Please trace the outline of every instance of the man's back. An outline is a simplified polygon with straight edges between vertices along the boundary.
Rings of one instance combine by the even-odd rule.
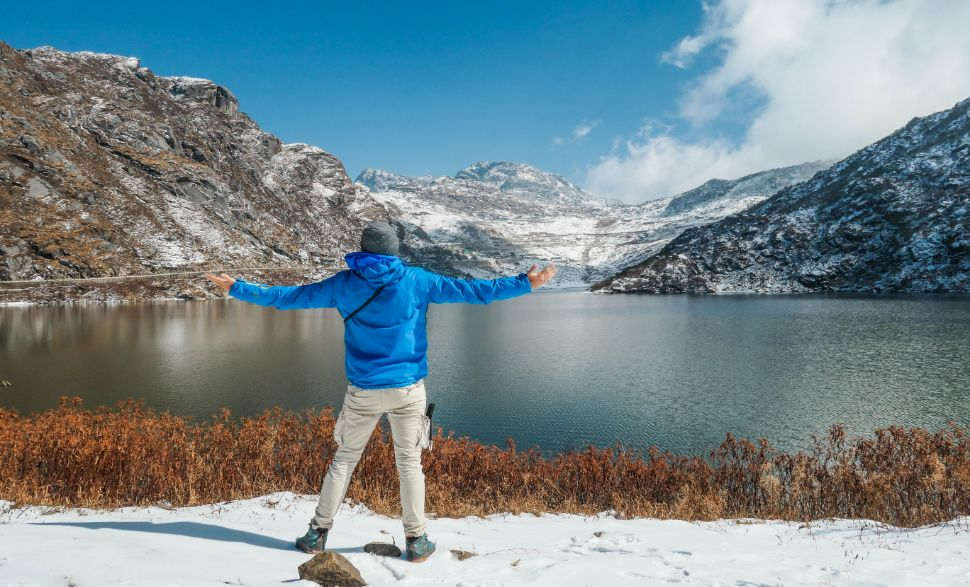
[[[526,273],[491,280],[450,278],[420,268],[406,265],[399,257],[356,251],[344,256],[349,268],[319,282],[300,286],[262,286],[237,279],[229,291],[235,297],[252,303],[284,309],[335,307],[343,317],[349,316],[370,298],[378,288],[382,288],[379,294],[345,323],[346,367],[348,381],[361,388],[398,387],[416,382],[427,375],[426,311],[429,303],[488,303],[531,292],[530,280]]]

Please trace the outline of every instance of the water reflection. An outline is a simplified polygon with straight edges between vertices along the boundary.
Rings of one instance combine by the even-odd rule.
[[[857,433],[894,423],[938,428],[950,420],[970,426],[970,298],[765,297],[610,296],[548,292],[484,306],[442,305],[429,309],[429,395],[438,405],[435,421],[461,435],[500,445],[510,436],[522,447],[538,445],[547,451],[617,443],[643,448],[652,445],[682,452],[705,453],[729,431],[752,439],[763,435],[784,448],[801,447],[832,423],[845,422]],[[131,396],[143,397],[151,407],[206,419],[224,406],[247,416],[276,405],[291,409],[340,404],[345,387],[341,320],[334,310],[278,311],[230,300],[224,302],[0,308],[0,379],[12,380],[14,387],[0,388],[0,405],[28,411],[54,407],[60,395],[81,395],[89,406],[112,404]]]

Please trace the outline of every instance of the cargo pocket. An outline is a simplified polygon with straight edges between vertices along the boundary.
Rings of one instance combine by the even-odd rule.
[[[431,419],[424,415],[422,415],[421,436],[418,443],[418,447],[422,449],[426,449],[430,451],[432,449],[431,430]]]
[[[341,409],[336,421],[335,421],[333,433],[334,439],[338,447],[343,446],[343,432],[345,425],[345,410]]]

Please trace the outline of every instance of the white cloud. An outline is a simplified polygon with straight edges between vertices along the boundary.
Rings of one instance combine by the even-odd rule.
[[[719,51],[717,66],[698,75],[679,101],[679,116],[693,127],[697,140],[680,138],[670,131],[646,125],[635,138],[626,140],[589,170],[587,184],[593,192],[634,202],[671,195],[696,186],[713,177],[734,178],[757,170],[814,160],[843,157],[897,129],[913,117],[945,109],[970,95],[970,0],[724,0],[704,7],[704,20],[698,34],[686,37],[660,58],[675,67],[689,68],[695,57],[705,51]],[[751,106],[755,95],[759,104],[740,143],[731,145],[714,137],[717,123]]]
[[[583,121],[576,126],[570,134],[569,138],[565,139],[560,136],[553,137],[552,141],[556,146],[570,143],[574,143],[583,139],[587,136],[599,125],[600,121],[598,120],[591,121]]]
[[[586,122],[585,121],[577,125],[572,132],[573,139],[578,140],[587,136],[599,123],[599,119],[594,121]]]

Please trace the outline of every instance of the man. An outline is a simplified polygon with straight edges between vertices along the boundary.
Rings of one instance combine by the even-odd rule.
[[[425,489],[420,457],[422,448],[428,447],[430,426],[425,415],[426,394],[423,380],[427,373],[426,311],[429,303],[488,303],[525,294],[548,282],[557,272],[552,263],[540,271],[535,264],[526,273],[490,280],[453,279],[404,263],[399,257],[399,241],[395,229],[387,222],[373,222],[363,229],[359,251],[344,256],[349,268],[319,282],[297,286],[263,286],[227,276],[204,275],[239,300],[280,309],[336,307],[345,320],[346,369],[349,385],[333,431],[338,448],[324,480],[316,510],[306,534],[296,540],[296,547],[308,553],[322,552],[338,508],[346,494],[351,475],[379,418],[386,413],[391,429],[399,478],[407,560],[418,562],[433,554],[436,545],[426,537],[424,509]]]

